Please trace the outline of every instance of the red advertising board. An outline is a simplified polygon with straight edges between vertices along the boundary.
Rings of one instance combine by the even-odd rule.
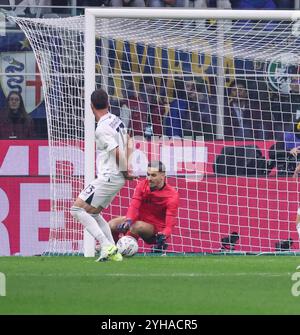
[[[206,153],[199,158],[203,175],[200,179],[187,181],[182,177],[176,177],[176,173],[188,173],[193,169],[187,169],[187,164],[181,171],[179,167],[170,174],[169,182],[177,187],[180,194],[179,225],[176,229],[176,235],[180,236],[173,239],[177,251],[208,252],[212,250],[217,251],[220,246],[220,236],[226,235],[230,232],[236,230],[243,236],[236,250],[249,251],[274,251],[274,243],[280,239],[292,238],[297,241],[297,235],[294,224],[299,200],[299,184],[295,178],[276,178],[271,176],[264,178],[228,177],[215,177],[212,168],[216,155],[221,152],[223,146],[233,144],[220,141],[202,143],[201,150]],[[0,255],[11,255],[15,254],[30,255],[40,254],[47,250],[49,233],[50,209],[49,162],[47,141],[0,141]],[[120,214],[120,200],[117,196],[107,217]],[[272,142],[256,142],[267,157]],[[131,191],[126,188],[119,193],[127,197],[122,203],[124,209],[128,204]],[[78,167],[75,162],[71,162],[73,174],[82,175],[82,167]],[[73,196],[71,184],[70,189],[65,195],[70,201]],[[156,158],[161,158],[163,150],[156,150]],[[298,243],[294,243],[294,248],[299,248]]]

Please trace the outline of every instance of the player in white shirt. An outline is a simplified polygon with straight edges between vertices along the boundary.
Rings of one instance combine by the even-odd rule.
[[[102,217],[101,212],[105,208],[107,208],[124,184],[126,179],[130,180],[135,178],[128,169],[128,158],[130,154],[130,140],[127,133],[127,129],[119,118],[108,111],[109,100],[106,92],[102,89],[98,89],[93,92],[91,96],[91,108],[95,116],[97,123],[95,134],[97,155],[96,154],[97,177],[81,192],[71,208],[70,212],[87,230],[93,237],[99,241],[101,249],[100,256],[96,261],[104,261],[109,259],[118,261],[122,260],[122,256],[118,253],[109,225],[106,220]]]

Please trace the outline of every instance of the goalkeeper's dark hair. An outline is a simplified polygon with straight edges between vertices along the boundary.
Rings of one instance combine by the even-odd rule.
[[[158,170],[160,172],[161,172],[165,173],[166,171],[165,165],[160,161],[150,161],[148,164],[148,168],[154,168]]]
[[[108,94],[102,89],[98,89],[94,91],[91,96],[91,102],[95,109],[103,109],[108,108],[109,103]]]

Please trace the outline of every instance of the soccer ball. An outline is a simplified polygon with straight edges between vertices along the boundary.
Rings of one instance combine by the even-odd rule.
[[[130,257],[136,254],[138,250],[138,244],[135,238],[130,236],[122,236],[118,241],[116,245],[118,249],[118,250],[122,255],[126,257]]]

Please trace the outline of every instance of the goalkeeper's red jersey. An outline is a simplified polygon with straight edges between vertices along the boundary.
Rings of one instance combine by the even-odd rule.
[[[166,183],[165,184],[162,189],[151,191],[148,179],[139,181],[134,192],[133,198],[128,209],[126,217],[130,219],[134,222],[140,220],[152,224],[156,227],[157,232],[161,232],[166,235],[169,236],[177,222],[177,218],[179,199],[178,192],[171,186]]]

